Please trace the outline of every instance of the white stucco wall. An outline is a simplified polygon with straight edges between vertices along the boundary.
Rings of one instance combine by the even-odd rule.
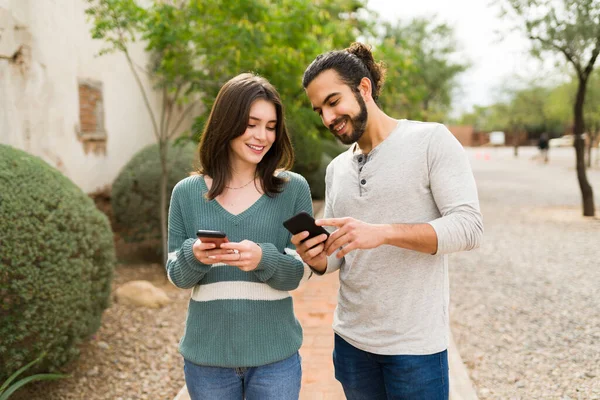
[[[140,148],[155,141],[150,118],[139,89],[123,54],[119,53],[96,57],[102,45],[100,41],[92,40],[84,12],[86,5],[85,0],[0,0],[0,143],[12,145],[40,157],[61,171],[86,192],[92,192],[112,183],[120,170]],[[77,139],[76,129],[79,123],[79,106],[78,83],[81,78],[103,82],[104,126],[108,137],[106,154],[85,153],[82,143]],[[30,55],[25,54],[25,64],[19,65],[8,59],[23,43],[30,47]],[[138,65],[146,67],[146,58],[141,44],[133,46],[133,57]],[[141,74],[147,93],[151,93],[151,104],[156,112],[160,107],[159,96],[152,92],[149,81]],[[182,129],[189,129],[190,119],[182,125]]]

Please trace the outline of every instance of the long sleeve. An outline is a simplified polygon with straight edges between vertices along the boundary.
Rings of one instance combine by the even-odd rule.
[[[193,253],[192,247],[197,238],[190,238],[185,234],[183,213],[178,200],[178,187],[176,186],[173,191],[170,204],[168,223],[168,259],[166,265],[168,279],[176,286],[180,288],[192,288],[199,282],[210,269],[210,265],[204,264],[197,260]]]
[[[302,281],[308,279],[311,273],[310,270],[295,253],[295,247],[291,242],[291,236],[290,234],[284,253],[279,252],[276,246],[270,243],[259,243],[262,249],[262,258],[258,266],[253,272],[258,279],[273,288],[279,290],[292,290],[297,288]],[[313,215],[312,202],[309,185],[304,179],[296,195],[294,211],[294,215],[303,211]]]
[[[475,181],[466,153],[459,142],[443,125],[439,125],[439,129],[431,135],[428,151],[428,158],[431,190],[437,206],[441,214],[441,217],[429,222],[436,232],[438,239],[438,249],[436,254],[445,254],[477,248],[480,244],[483,234],[483,224]]]

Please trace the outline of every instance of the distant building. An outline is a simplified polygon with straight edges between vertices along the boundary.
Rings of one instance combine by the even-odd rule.
[[[150,117],[137,84],[123,54],[119,53],[96,57],[104,43],[91,39],[90,28],[84,13],[87,4],[85,0],[40,1],[36,0],[0,0],[0,143],[10,145],[38,156],[62,172],[86,192],[93,192],[112,183],[120,170],[139,149],[155,141]],[[155,113],[161,106],[160,97],[152,91],[152,85],[141,70],[140,76]],[[141,43],[132,47],[132,54],[138,66],[145,67],[148,60]],[[190,127],[190,120],[183,124],[182,130]]]
[[[451,125],[447,127],[450,131],[458,140],[464,147],[473,147],[485,145],[489,143],[489,133],[476,131],[472,125]]]

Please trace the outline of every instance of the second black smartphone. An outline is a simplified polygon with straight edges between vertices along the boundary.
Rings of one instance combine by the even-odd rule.
[[[318,236],[322,234],[329,236],[329,232],[324,228],[315,224],[315,219],[309,214],[305,212],[300,212],[298,214],[283,222],[284,227],[291,233],[294,235],[304,231],[309,231],[309,236],[305,240]]]

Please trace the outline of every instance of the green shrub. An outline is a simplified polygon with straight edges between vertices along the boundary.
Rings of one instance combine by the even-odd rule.
[[[324,153],[325,153],[332,159],[336,157],[343,152],[347,150],[349,146],[341,144],[338,140],[322,140],[322,147]]]
[[[307,181],[311,189],[311,194],[313,199],[321,200],[325,198],[325,179],[326,169],[328,165],[333,159],[326,153],[321,153],[321,161],[319,167],[314,171],[306,176]]]
[[[295,162],[292,170],[306,177],[311,174],[319,167],[322,149],[322,144],[311,118],[314,112],[306,107],[295,109],[293,113],[288,111],[287,116],[287,120],[295,155]]]
[[[42,353],[48,354],[31,372],[54,370],[78,354],[76,345],[100,327],[102,311],[108,307],[115,256],[113,237],[107,217],[96,209],[91,199],[62,174],[38,158],[8,146],[0,145],[0,321],[0,382],[5,380],[9,375]]]
[[[295,167],[295,170],[305,176],[310,187],[313,199],[324,199],[325,195],[325,176],[327,167],[332,160],[338,155],[346,150],[347,146],[343,145],[336,141],[329,140],[317,139],[320,142],[318,146],[314,146],[312,151],[309,150],[310,147],[305,145],[303,154],[311,152],[310,160],[311,164],[304,163],[298,168]],[[319,154],[318,164],[315,164],[314,157]]]
[[[125,241],[137,243],[161,239],[160,222],[160,185],[161,169],[158,148],[158,144],[153,144],[146,147],[136,154],[123,168],[113,184],[111,200],[114,216],[119,232]],[[167,155],[168,163],[167,198],[167,209],[173,187],[177,182],[189,175],[194,166],[196,144],[186,141],[175,145],[169,144]],[[156,248],[159,254],[161,249],[159,244]]]

